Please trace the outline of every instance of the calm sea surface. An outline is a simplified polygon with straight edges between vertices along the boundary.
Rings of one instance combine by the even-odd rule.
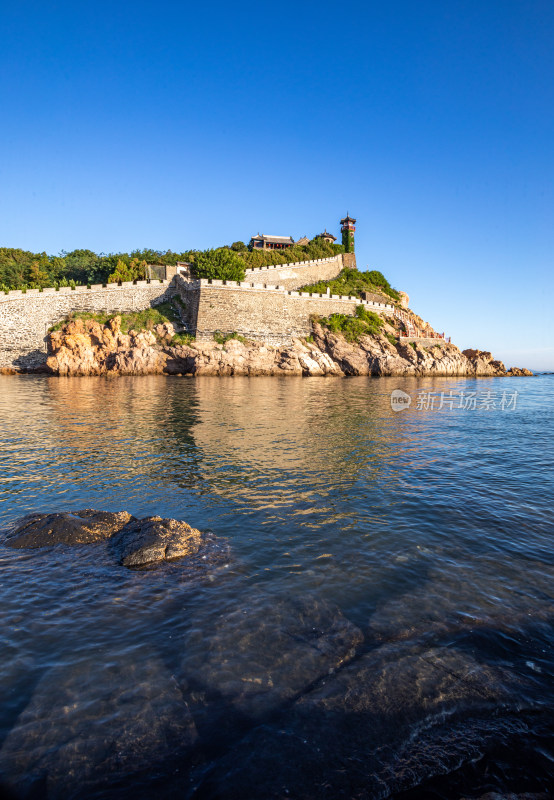
[[[134,796],[263,797],[476,797],[499,790],[549,794],[554,774],[552,674],[554,667],[554,375],[515,379],[115,378],[0,377],[0,525],[5,527],[29,512],[90,508],[178,518],[221,539],[229,549],[225,562],[198,578],[173,565],[135,572],[114,564],[103,545],[13,551],[0,543],[0,742],[13,747],[29,779],[4,778],[14,797],[123,797],[130,786]],[[136,707],[134,672],[141,663],[153,664],[150,682],[173,687],[191,714],[193,756],[158,749],[151,734],[151,766],[136,783],[134,762],[121,757],[113,783],[103,784],[102,760],[81,767],[66,731],[44,734],[69,686],[95,710],[87,719],[105,733],[122,704],[105,693],[127,688]],[[348,625],[356,646],[339,664],[318,674],[317,662],[287,673],[286,649],[289,639],[294,665],[304,664],[305,633],[294,635],[295,625],[321,613],[329,619],[310,628]],[[240,684],[261,649],[277,677],[258,705],[239,704]],[[308,745],[325,728],[334,752],[318,763],[320,746],[291,759],[287,733]],[[63,762],[75,783],[58,782],[49,761],[64,746]],[[391,390],[402,389],[412,397],[411,406],[399,413],[391,411]],[[265,771],[256,785],[250,783],[252,751]],[[477,408],[459,408],[461,393],[477,392]],[[151,729],[161,717],[153,700],[143,718]],[[436,392],[435,408],[421,408],[420,392]],[[437,692],[437,673],[456,682]],[[441,391],[456,397],[439,409]],[[360,736],[335,735],[360,725]],[[359,706],[351,705],[353,687],[359,687]],[[369,727],[383,732],[369,743]],[[318,714],[318,729],[305,733]]]

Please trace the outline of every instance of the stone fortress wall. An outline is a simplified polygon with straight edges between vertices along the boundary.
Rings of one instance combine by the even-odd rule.
[[[239,333],[247,338],[274,344],[285,344],[296,338],[310,335],[312,315],[327,316],[334,313],[354,314],[357,305],[362,305],[381,314],[393,315],[393,305],[339,295],[300,293],[295,287],[335,277],[345,265],[355,266],[355,254],[341,254],[327,259],[248,270],[247,277],[253,279],[242,282],[198,280],[189,280],[178,274],[170,280],[102,285],[87,287],[19,291],[0,294],[0,369],[30,370],[40,368],[46,361],[46,335],[49,328],[75,311],[121,313],[145,309],[176,296],[180,299],[181,315],[188,331],[200,339],[212,338],[214,332]]]
[[[246,270],[245,281],[260,284],[278,285],[288,289],[294,289],[324,280],[329,280],[337,276],[343,268],[343,253],[336,256],[305,262],[296,262],[288,264],[280,264]]]
[[[327,316],[334,313],[353,315],[357,306],[361,305],[378,313],[393,316],[393,305],[362,300],[352,296],[301,293],[281,286],[243,282],[198,280],[188,282],[176,277],[176,289],[186,310],[185,317],[188,330],[199,339],[211,339],[215,330],[225,334],[235,332],[248,338],[273,344],[283,344],[291,342],[294,337],[307,337],[311,332],[311,316]]]
[[[173,289],[168,281],[139,281],[121,284],[94,285],[89,288],[83,286],[72,289],[67,287],[56,290],[52,288],[40,290],[12,291],[6,294],[0,292],[0,369],[16,369],[25,370],[39,368],[46,361],[46,347],[45,340],[48,329],[73,311],[102,312],[110,313],[135,311],[144,309],[164,301],[173,295]]]

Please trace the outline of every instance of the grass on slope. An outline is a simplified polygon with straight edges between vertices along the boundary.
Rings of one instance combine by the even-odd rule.
[[[334,333],[341,333],[347,341],[353,342],[357,342],[361,336],[375,335],[381,332],[383,325],[383,320],[375,313],[367,310],[362,305],[356,307],[356,316],[350,316],[343,314],[333,314],[327,318],[317,318],[316,321],[321,325]]]
[[[108,314],[100,312],[96,313],[86,312],[74,312],[67,318],[59,322],[50,328],[50,332],[59,330],[69,321],[78,319],[93,320],[104,326],[116,316],[120,316],[122,333],[127,334],[132,330],[138,332],[147,330],[152,331],[156,325],[165,323],[180,324],[179,315],[171,302],[165,302],[153,307],[139,311],[119,314],[113,313]],[[171,345],[188,344],[195,338],[185,333],[176,333],[172,339]]]
[[[344,268],[337,277],[330,280],[322,281],[302,287],[298,291],[316,293],[325,293],[329,287],[331,294],[356,296],[360,297],[364,291],[384,294],[396,301],[399,301],[399,293],[392,288],[381,272],[375,270],[364,272],[350,268]]]

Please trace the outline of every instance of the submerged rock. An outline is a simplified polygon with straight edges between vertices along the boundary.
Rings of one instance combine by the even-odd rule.
[[[32,514],[26,517],[14,526],[9,531],[5,541],[6,545],[13,548],[37,548],[50,546],[61,543],[68,545],[86,544],[106,540],[134,519],[131,515],[124,511],[113,513],[86,509],[81,511],[44,514],[40,513]]]
[[[224,797],[228,800],[293,797],[297,800],[388,797],[417,786],[427,779],[457,769],[464,763],[480,757],[494,742],[528,734],[528,727],[515,708],[510,711],[510,674],[479,663],[468,654],[445,648],[431,650],[383,647],[356,660],[303,696],[275,722],[257,727],[216,764],[199,789],[197,796],[203,799]]]
[[[197,554],[204,540],[202,533],[185,523],[172,519],[163,519],[159,517],[150,517],[131,522],[122,529],[110,542],[110,548],[115,554],[122,565],[130,567],[162,562]]]
[[[95,788],[116,787],[121,780],[127,789],[139,775],[138,784],[144,797],[145,772],[150,775],[168,758],[185,753],[196,742],[197,734],[191,714],[179,688],[160,660],[147,653],[137,653],[132,663],[103,665],[95,660],[57,667],[47,672],[38,684],[27,708],[22,712],[0,751],[0,770],[5,785],[20,798],[34,797],[62,798],[90,796]]]
[[[269,602],[246,596],[238,608],[224,615],[214,615],[195,620],[193,631],[185,638],[183,668],[185,677],[202,686],[209,695],[217,696],[225,707],[248,717],[259,718],[295,698],[322,677],[326,676],[352,658],[363,637],[361,631],[341,614],[339,609],[325,602],[309,599]]]

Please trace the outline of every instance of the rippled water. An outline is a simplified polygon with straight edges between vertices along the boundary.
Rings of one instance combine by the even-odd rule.
[[[477,797],[499,789],[548,795],[554,773],[552,672],[554,667],[554,558],[552,548],[554,377],[483,379],[120,378],[115,380],[0,376],[1,484],[0,524],[5,526],[28,512],[91,508],[179,518],[226,541],[229,559],[201,575],[190,575],[176,563],[134,572],[114,564],[103,545],[13,551],[1,544],[0,737],[4,782],[19,797],[180,797],[224,798]],[[516,409],[417,409],[418,391],[518,393]],[[390,392],[399,387],[414,399],[410,408],[395,414],[390,407]]]

